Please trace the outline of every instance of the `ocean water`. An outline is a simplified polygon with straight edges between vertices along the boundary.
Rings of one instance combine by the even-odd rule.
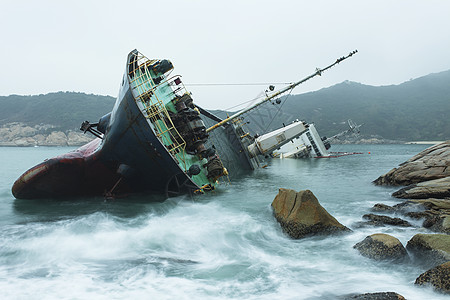
[[[273,159],[266,169],[259,170],[209,194],[200,196],[182,196],[162,202],[151,202],[151,197],[134,197],[110,201],[99,198],[81,199],[74,201],[15,200],[10,191],[13,181],[27,169],[47,158],[67,152],[72,148],[0,148],[0,283],[1,299],[334,299],[339,296],[354,293],[394,291],[410,299],[449,299],[429,288],[417,287],[413,282],[426,269],[414,263],[378,262],[362,257],[352,246],[372,233],[385,233],[395,236],[405,245],[414,234],[428,231],[418,228],[374,227],[359,228],[355,226],[375,203],[395,204],[400,201],[389,196],[396,188],[375,186],[370,182],[428,146],[421,145],[335,145],[331,150],[363,152],[363,154],[330,159],[295,160],[291,159]],[[297,190],[310,189],[317,197],[322,206],[345,226],[354,229],[352,233],[338,236],[312,237],[294,241],[284,234],[272,215],[271,204],[280,187]],[[420,228],[420,221],[406,219]]]

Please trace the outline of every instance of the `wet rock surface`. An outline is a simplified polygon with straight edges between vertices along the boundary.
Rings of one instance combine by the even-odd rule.
[[[423,227],[427,228],[435,232],[445,233],[450,234],[450,199],[423,199],[419,200],[411,200],[412,203],[420,204],[424,209],[424,211],[415,213],[416,216],[423,216],[424,220]],[[413,213],[409,213],[410,215],[414,215]]]
[[[450,140],[426,149],[391,171],[375,180],[374,183],[378,185],[402,185],[407,186],[392,194],[392,196],[407,201],[391,206],[381,203],[376,203],[370,210],[376,214],[367,214],[362,217],[368,221],[356,224],[360,226],[372,225],[379,226],[387,225],[398,226],[412,226],[409,222],[395,216],[401,215],[413,220],[422,220],[423,231],[431,230],[440,234],[426,234],[422,233],[414,235],[408,242],[405,249],[397,239],[388,235],[377,234],[369,236],[354,246],[363,256],[377,260],[392,259],[398,263],[416,264],[430,269],[419,276],[414,284],[431,286],[440,292],[449,293],[450,277],[449,273],[450,263]],[[344,299],[405,299],[400,295],[393,293],[358,294]],[[417,221],[412,222],[417,225]]]
[[[275,217],[280,224],[284,232],[288,234],[292,238],[297,239],[313,235],[318,235],[331,234],[352,231],[340,223],[321,206],[313,193],[309,190],[305,190],[298,192],[288,189],[279,189],[279,192],[273,201],[272,206]]]
[[[437,266],[423,273],[415,280],[415,284],[420,285],[430,285],[438,291],[446,294],[450,294],[450,261],[443,264]]]
[[[403,185],[405,186],[422,182],[446,177],[450,176],[450,140],[445,142],[435,145],[426,149],[400,165],[399,167],[392,170],[376,179],[374,183],[378,185]]]
[[[397,217],[391,217],[383,215],[369,214],[365,214],[362,219],[369,220],[361,224],[366,225],[382,226],[387,225],[406,227],[410,227],[412,226],[409,222]]]
[[[393,197],[405,199],[413,199],[436,198],[443,198],[450,197],[450,177],[443,178],[427,181],[412,185],[410,185],[397,191],[392,194]]]
[[[396,208],[380,203],[378,203],[373,206],[372,211],[377,212],[392,212],[396,211]]]
[[[450,141],[446,141],[426,149],[405,162],[374,181],[375,184],[384,185],[407,185],[407,186],[393,193],[392,196],[402,199],[411,199],[400,204],[390,207],[381,203],[374,206],[372,210],[376,212],[400,213],[410,218],[424,220],[422,226],[435,232],[450,234]]]
[[[362,241],[356,244],[353,248],[357,249],[360,253],[362,255],[369,258],[377,260],[399,260],[404,259],[408,257],[406,250],[399,240],[392,236],[386,234],[378,233],[379,234],[374,234],[367,237]]]
[[[422,226],[437,233],[450,233],[450,199],[439,199],[432,198],[428,199],[420,199],[408,200],[393,206],[390,206],[379,203],[373,206],[372,211],[398,215],[399,214],[412,219],[419,220],[423,220]],[[360,226],[370,225],[370,221],[363,223],[359,223]]]
[[[376,293],[369,293],[353,295],[349,295],[342,298],[342,299],[347,300],[398,300],[405,300],[405,298],[401,295],[397,293],[393,292],[378,292]]]
[[[429,266],[433,266],[444,263],[450,260],[450,235],[442,234],[415,234],[408,242],[406,248],[414,257],[415,259],[420,261],[424,264]]]

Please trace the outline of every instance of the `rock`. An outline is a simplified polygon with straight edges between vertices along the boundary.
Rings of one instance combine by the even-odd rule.
[[[77,146],[81,145],[86,144],[93,140],[93,136],[89,134],[85,134],[81,132],[77,132],[69,131],[67,134],[67,144],[70,146]]]
[[[44,145],[46,138],[43,134],[38,134],[34,136],[34,138],[39,146]]]
[[[32,146],[36,145],[36,141],[33,138],[29,137],[25,137],[27,138],[23,138],[15,139],[14,142],[15,146],[26,147]]]
[[[386,234],[378,233],[379,234],[374,234],[367,237],[362,241],[356,244],[353,248],[357,249],[363,256],[373,259],[378,260],[397,260],[406,258],[408,255],[404,247],[398,239],[392,236]]]
[[[450,198],[440,199],[430,198],[428,199],[416,199],[409,201],[409,202],[421,205],[427,209],[428,210],[434,210],[439,212],[440,213],[450,213]]]
[[[450,233],[450,199],[446,198],[447,199],[429,199],[411,200],[411,202],[415,203],[420,205],[426,209],[422,214],[425,216],[425,220],[422,226],[436,232]]]
[[[31,137],[38,133],[38,129],[26,125],[22,123],[16,122],[12,123],[11,123],[3,125],[0,129],[0,142],[5,143],[11,142],[15,140],[30,138]]]
[[[442,292],[446,294],[450,294],[450,261],[445,263],[437,266],[429,270],[422,274],[416,279],[415,284],[422,285],[430,285],[434,287],[438,291]]]
[[[388,216],[371,214],[367,214],[363,215],[363,218],[369,220],[366,224],[378,226],[389,225],[405,227],[411,227],[412,225],[408,222],[402,219],[398,218],[393,218]]]
[[[67,137],[64,132],[58,131],[54,131],[47,137],[45,143],[49,146],[67,146]]]
[[[281,188],[272,203],[275,217],[280,224],[283,230],[291,237],[296,239],[305,237],[310,235],[321,234],[329,234],[348,231],[352,230],[341,224],[322,207],[313,193],[309,190],[304,190],[297,193],[293,190]]]
[[[413,201],[414,200],[408,200],[401,203],[397,204],[391,207],[394,209],[394,212],[408,216],[409,213],[417,213],[424,212],[426,208],[424,207],[422,203],[418,203]]]
[[[396,210],[395,208],[381,203],[378,203],[373,206],[372,211],[379,212],[394,212]]]
[[[450,197],[450,176],[448,177],[432,180],[410,185],[395,192],[391,195],[397,198],[410,199],[442,198]]]
[[[409,200],[393,206],[394,212],[402,214],[413,219],[424,219],[422,226],[436,232],[446,233],[450,233],[450,198],[440,199],[431,198],[429,199],[419,199]]]
[[[29,126],[25,126],[23,127],[22,127],[19,134],[23,137],[31,137],[37,134],[37,130],[36,129]]]
[[[421,212],[409,212],[405,213],[405,216],[409,217],[413,219],[417,219],[428,218],[432,216],[427,212],[423,212],[425,211]]]
[[[444,233],[450,234],[450,215],[446,215],[441,217],[439,224],[438,222],[438,226],[437,230]]]
[[[433,266],[444,263],[450,260],[450,235],[442,234],[415,234],[408,242],[406,248],[409,251],[417,258],[427,265]]]
[[[353,295],[345,297],[344,300],[355,300],[353,299],[360,300],[405,300],[405,298],[401,295],[394,292],[378,292],[376,293],[368,293],[356,295]]]
[[[420,199],[410,200],[397,204],[392,207],[382,204],[376,204],[371,210],[380,211],[393,212],[404,215],[410,218],[418,220],[420,219],[424,219],[422,226],[435,232],[444,233],[450,233],[450,198],[440,199],[431,198],[429,199]],[[381,225],[383,224],[382,220],[375,219],[368,222],[360,222],[355,226],[377,225]],[[366,215],[365,217],[372,219],[374,215]]]
[[[0,142],[9,142],[9,135],[10,133],[9,128],[7,128],[1,127],[0,130]]]
[[[403,185],[405,186],[425,181],[442,178],[450,176],[450,140],[445,142],[435,145],[426,149],[400,165],[399,167],[391,170],[374,181],[375,184],[380,185]]]
[[[79,146],[83,145],[91,141],[94,137],[88,134],[84,134],[79,131],[72,131],[70,130],[66,132],[56,131],[54,125],[46,124],[34,125],[34,128],[23,123],[15,122],[2,125],[0,128],[0,146]]]
[[[433,231],[435,232],[439,232],[443,233],[450,234],[450,216],[448,215],[439,215],[437,216],[427,217],[423,223],[423,227]]]

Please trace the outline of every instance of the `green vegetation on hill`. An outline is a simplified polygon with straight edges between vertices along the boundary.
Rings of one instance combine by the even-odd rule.
[[[290,97],[281,109],[315,124],[321,134],[330,136],[336,133],[335,126],[351,119],[359,124],[364,123],[362,130],[365,135],[379,135],[384,138],[408,141],[413,140],[445,140],[450,138],[450,71],[426,76],[397,85],[374,87],[352,82],[346,82],[314,92]]]
[[[0,125],[15,122],[20,122],[32,126],[42,124],[48,124],[55,125],[57,130],[79,130],[81,123],[86,120],[93,122],[98,121],[100,117],[111,111],[114,104],[115,99],[109,96],[103,96],[90,94],[71,92],[59,92],[42,95],[22,96],[16,95],[4,96],[0,97]]]
[[[375,87],[347,81],[336,85],[313,92],[283,97],[281,105],[274,105],[268,104],[274,111],[281,110],[271,123],[269,130],[273,130],[296,119],[304,120],[315,125],[321,135],[329,137],[347,129],[346,120],[351,119],[358,124],[365,123],[361,130],[362,134],[366,136],[376,135],[387,139],[407,141],[422,140],[445,140],[450,139],[450,71],[429,75],[397,85]],[[251,117],[250,122],[249,126],[252,127]]]
[[[345,124],[347,120],[351,119],[358,124],[364,123],[362,130],[363,135],[376,135],[389,139],[408,141],[417,140],[446,140],[450,138],[450,70],[443,72],[429,75],[397,85],[375,87],[347,81],[318,91],[283,98],[280,105],[270,105],[274,113],[279,109],[283,113],[278,115],[272,122],[266,119],[266,124],[271,123],[270,129],[275,129],[280,127],[282,123],[286,124],[295,119],[302,119],[315,124],[321,135],[330,136],[348,128]],[[115,101],[113,97],[71,92],[59,92],[44,95],[26,96],[12,95],[0,98],[0,125],[15,122],[21,122],[31,126],[42,124],[52,124],[59,130],[77,130],[82,122],[86,120],[95,122],[102,116],[111,111]],[[225,111],[212,111],[221,118],[225,116]]]

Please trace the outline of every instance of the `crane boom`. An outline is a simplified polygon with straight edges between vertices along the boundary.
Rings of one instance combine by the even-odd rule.
[[[233,115],[229,117],[206,129],[206,132],[209,132],[219,127],[232,120],[237,118],[243,114],[248,112],[266,102],[271,100],[288,91],[293,89],[297,86],[318,75],[320,76],[323,72],[329,69],[335,65],[348,58],[352,56],[358,52],[356,49],[347,55],[339,58],[333,63],[326,67],[321,69],[317,68],[315,72],[307,77],[301,80],[291,84],[285,87],[269,96],[266,95],[266,97],[260,101],[249,107],[240,111]]]

